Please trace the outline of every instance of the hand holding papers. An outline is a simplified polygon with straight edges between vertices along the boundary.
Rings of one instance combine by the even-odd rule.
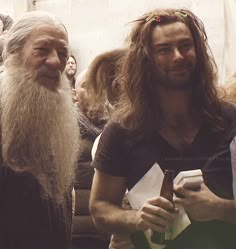
[[[147,199],[155,197],[160,195],[160,191],[164,175],[161,169],[156,162],[153,166],[128,193],[127,196],[129,200],[130,204],[133,209],[140,209],[143,204]],[[178,207],[179,211],[176,217],[173,227],[172,240],[179,234],[188,226],[191,224],[191,223],[185,211],[182,207]],[[145,233],[146,236],[151,248],[154,249],[164,248],[163,245],[159,245],[152,243],[150,238],[151,234],[151,230],[147,230]],[[177,181],[179,178],[183,180],[188,186],[192,185],[186,180],[187,176],[185,172],[183,178],[183,174],[181,177],[176,176]],[[193,184],[196,188],[198,182],[200,178],[199,177],[197,181]],[[192,172],[192,178],[197,173],[199,173],[199,171],[194,172],[196,173]]]
[[[200,188],[201,183],[203,183],[202,171],[199,169],[196,170],[182,171],[178,174],[174,180],[174,184],[181,185],[182,185],[186,188],[193,189],[191,190],[196,190]]]

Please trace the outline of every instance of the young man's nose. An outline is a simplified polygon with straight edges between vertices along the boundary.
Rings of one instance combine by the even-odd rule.
[[[178,49],[180,48],[174,48],[173,51],[173,56],[174,60],[183,59],[183,56],[180,50]]]

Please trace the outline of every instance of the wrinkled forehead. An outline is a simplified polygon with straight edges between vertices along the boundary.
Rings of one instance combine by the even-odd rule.
[[[29,37],[28,42],[35,43],[45,42],[46,43],[55,43],[62,46],[68,47],[68,36],[66,31],[63,25],[59,24],[55,25],[56,24],[50,24],[44,23],[46,24],[37,25],[39,26],[35,27]]]

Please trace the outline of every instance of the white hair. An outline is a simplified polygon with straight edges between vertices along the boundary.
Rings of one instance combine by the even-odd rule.
[[[63,203],[65,195],[72,187],[74,174],[74,165],[77,160],[79,133],[76,110],[73,104],[70,88],[64,83],[62,78],[57,91],[52,91],[41,85],[36,81],[26,67],[21,62],[20,54],[15,54],[8,57],[6,63],[7,67],[4,69],[1,87],[1,134],[2,154],[5,164],[17,172],[27,172],[33,175],[38,181],[42,188],[42,192],[43,196],[47,196],[58,203]]]
[[[3,56],[3,60],[7,60],[6,59],[9,55],[21,50],[24,45],[34,29],[39,26],[43,24],[49,24],[55,26],[62,26],[65,31],[68,35],[67,31],[64,25],[61,20],[60,20],[55,16],[49,13],[41,11],[30,11],[32,12],[28,12],[23,15],[17,20],[15,22],[11,29],[10,29],[6,38],[2,56]]]

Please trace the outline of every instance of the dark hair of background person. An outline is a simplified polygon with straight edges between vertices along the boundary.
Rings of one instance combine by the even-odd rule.
[[[74,88],[75,88],[75,84],[76,80],[75,76],[77,71],[77,61],[74,55],[71,54],[71,56],[70,54],[68,58],[70,58],[70,57],[74,59],[76,66],[75,74],[71,83],[72,84],[71,87]]]
[[[156,82],[154,78],[155,72],[155,64],[152,52],[152,31],[158,25],[180,22],[185,24],[189,29],[192,35],[196,49],[197,61],[195,76],[195,80],[193,87],[192,105],[200,116],[204,117],[206,121],[210,124],[217,130],[224,129],[224,121],[220,112],[220,99],[218,95],[216,87],[217,81],[217,67],[210,49],[208,45],[204,25],[200,19],[187,9],[181,9],[177,13],[175,9],[155,10],[155,14],[160,17],[160,23],[154,20],[147,22],[146,19],[152,13],[148,13],[133,22],[134,26],[127,39],[129,46],[127,53],[120,62],[121,64],[121,73],[117,80],[121,86],[125,87],[121,98],[112,118],[116,121],[120,121],[124,127],[136,130],[141,130],[145,133],[153,132],[159,125],[159,108],[154,96],[156,90],[155,87]],[[152,123],[152,129],[149,128]]]

